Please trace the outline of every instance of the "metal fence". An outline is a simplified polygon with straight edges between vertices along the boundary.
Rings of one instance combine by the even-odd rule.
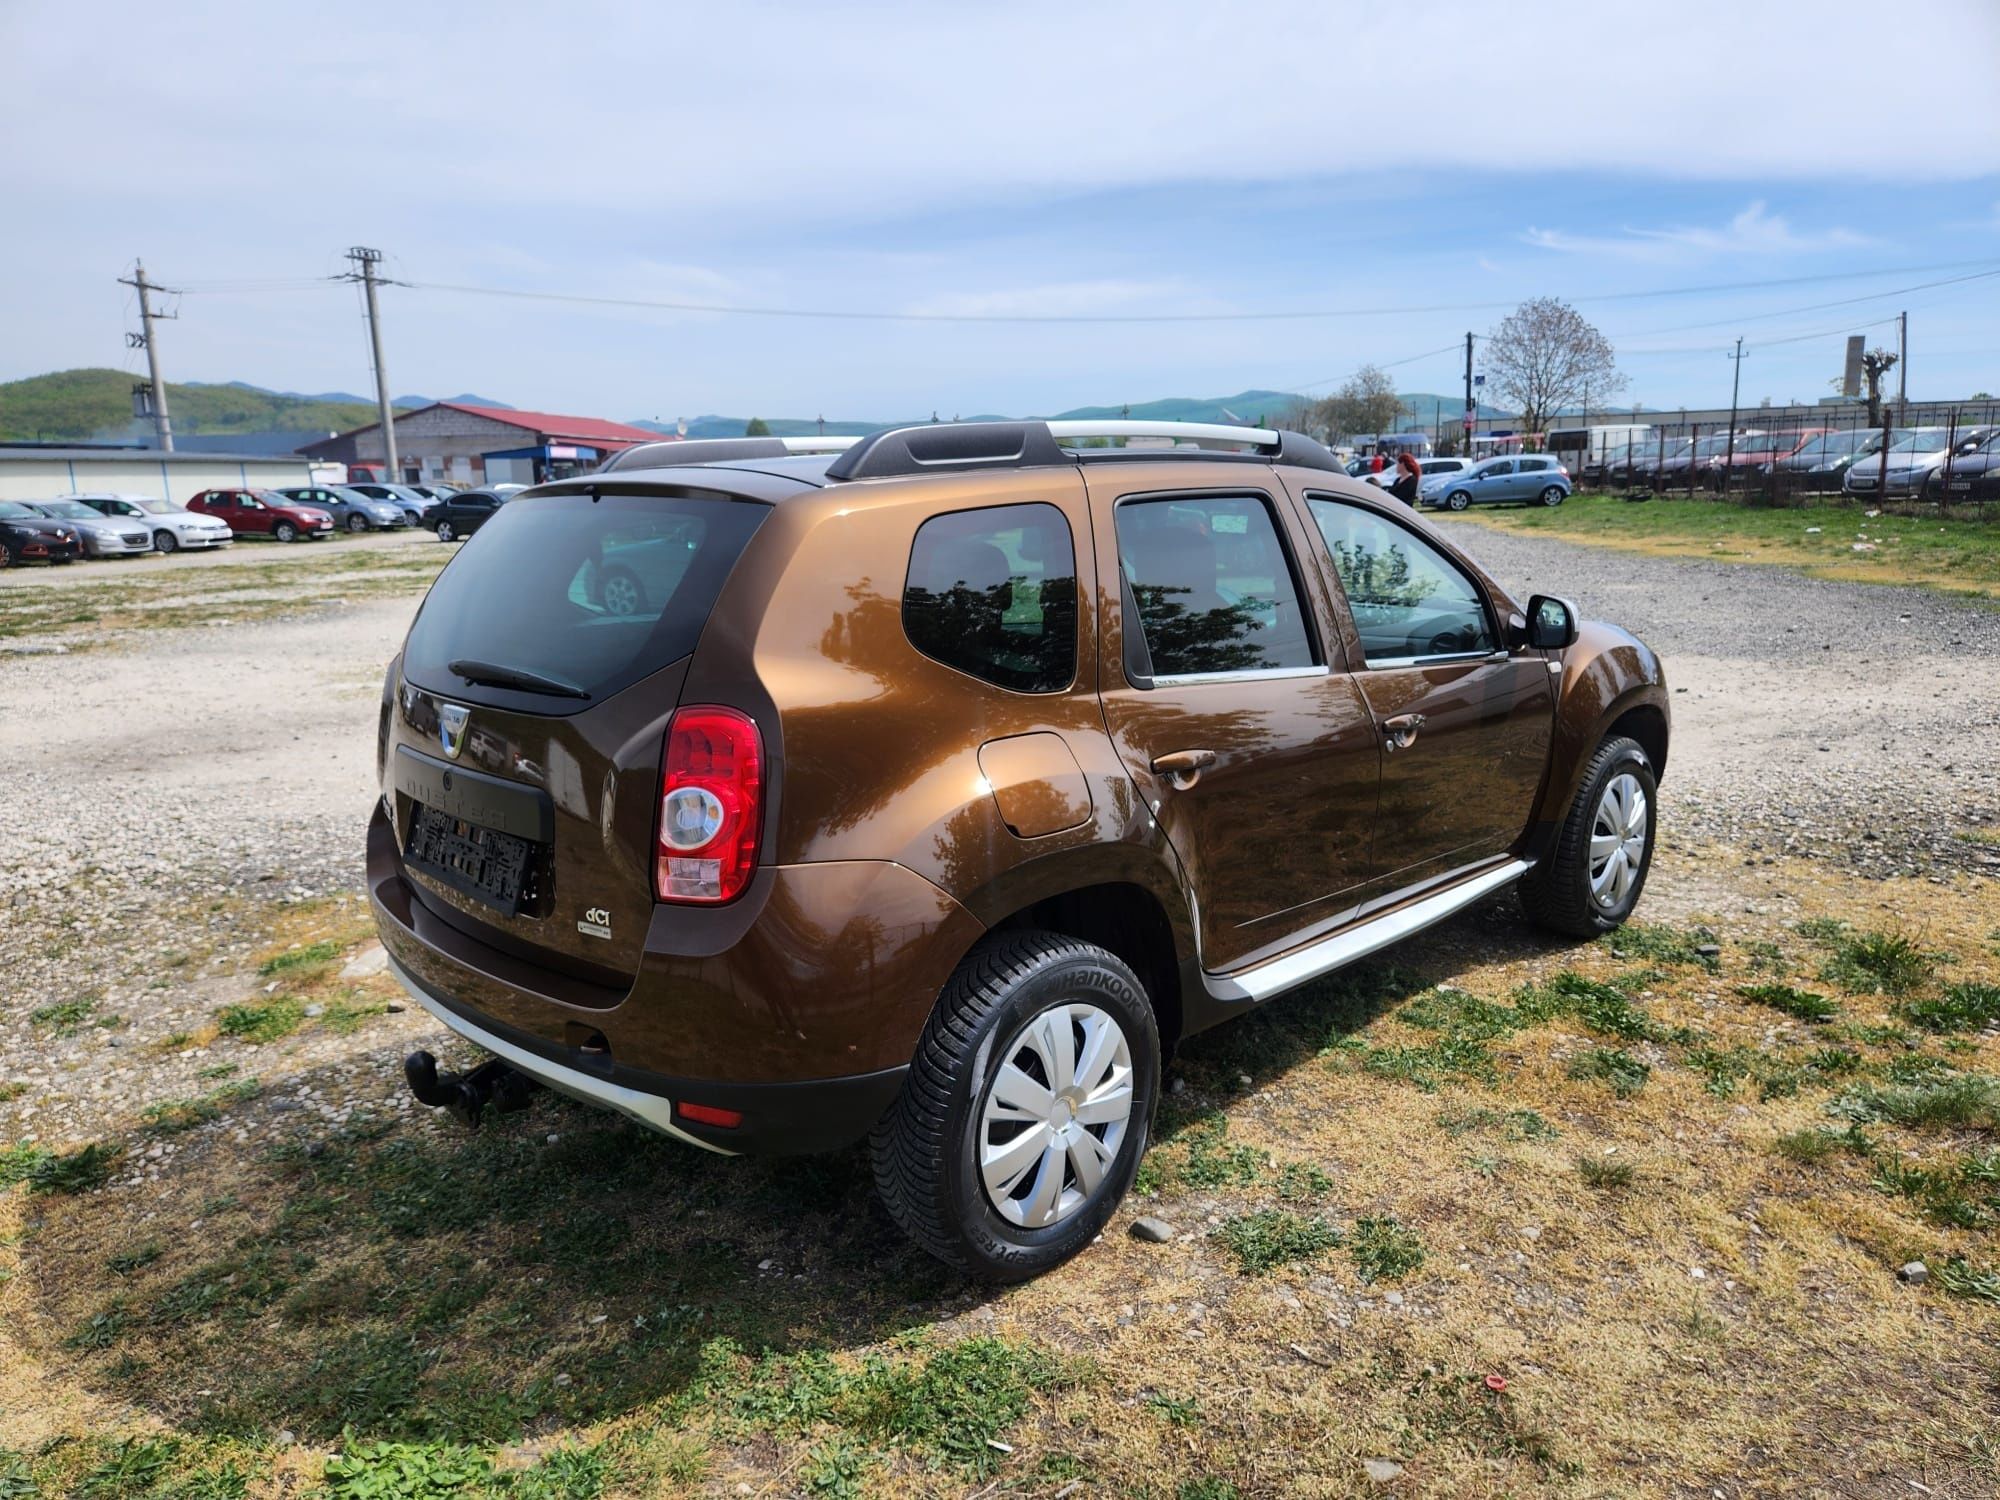
[[[2000,474],[1954,485],[1951,470],[1959,448],[1980,432],[2000,429],[2000,400],[1958,403],[1910,403],[1900,412],[1892,401],[1883,404],[1891,445],[1912,428],[1936,428],[1946,435],[1945,460],[1915,488],[1883,493],[1879,450],[1842,464],[1831,460],[1842,452],[1852,454],[1881,439],[1882,424],[1869,424],[1865,409],[1812,407],[1754,408],[1739,413],[1732,445],[1729,422],[1661,421],[1628,445],[1570,457],[1579,487],[1637,496],[1682,495],[1751,505],[1860,504],[1868,507],[1970,509],[1979,516],[2000,515]],[[1797,448],[1801,433],[1828,435],[1834,450],[1828,461],[1807,466],[1788,463],[1773,450]],[[1847,471],[1859,468],[1863,480],[1875,469],[1879,483],[1861,492],[1847,486]]]

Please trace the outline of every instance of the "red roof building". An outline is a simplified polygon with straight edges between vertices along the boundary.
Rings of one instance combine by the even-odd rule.
[[[590,470],[613,454],[638,443],[671,440],[671,435],[605,419],[448,402],[440,402],[398,413],[394,419],[400,478],[404,482],[479,485],[510,481],[527,483]],[[311,459],[379,469],[385,458],[379,422],[311,444],[298,450]]]

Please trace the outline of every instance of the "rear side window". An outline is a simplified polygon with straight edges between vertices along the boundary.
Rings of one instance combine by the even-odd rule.
[[[1127,614],[1128,670],[1150,679],[1309,668],[1315,665],[1313,645],[1303,617],[1298,587],[1267,502],[1246,496],[1189,496],[1120,503],[1115,516]],[[1137,631],[1128,621],[1136,613]]]
[[[1061,691],[1074,679],[1077,633],[1076,575],[1073,542],[1065,516],[1053,506],[1035,503],[942,514],[924,522],[915,535],[902,607],[905,633],[913,646],[924,655],[981,680],[1015,691],[1033,693]]]
[[[412,627],[405,649],[405,677],[419,685],[464,700],[543,714],[574,712],[691,653],[723,583],[769,507],[717,497],[559,494],[521,499],[499,508],[440,574]],[[453,663],[474,663],[535,676],[588,695],[588,699],[471,681]]]

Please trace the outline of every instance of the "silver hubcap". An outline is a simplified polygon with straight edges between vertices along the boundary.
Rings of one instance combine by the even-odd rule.
[[[616,575],[604,583],[602,593],[604,607],[608,613],[622,615],[633,613],[638,607],[637,588],[630,579]]]
[[[1616,908],[1627,899],[1639,875],[1646,848],[1649,810],[1646,794],[1634,775],[1623,773],[1613,778],[1603,791],[1593,821],[1589,865],[1592,899],[1601,907]]]
[[[1133,1100],[1133,1074],[1129,1042],[1115,1018],[1095,1006],[1078,1003],[1055,1006],[1033,1018],[1010,1042],[983,1104],[977,1142],[978,1166],[990,1202],[1006,1220],[1023,1228],[1043,1228],[1069,1217],[1086,1204],[1117,1157],[1129,1126]]]

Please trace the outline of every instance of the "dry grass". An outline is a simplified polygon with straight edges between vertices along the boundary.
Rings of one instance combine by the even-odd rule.
[[[1346,1495],[1368,1492],[1363,1457],[1405,1465],[1394,1493],[1604,1495],[1994,1492],[2000,1309],[1979,1299],[2000,1235],[1980,1207],[1999,1134],[1978,1112],[1933,1122],[1908,1100],[2000,1072],[2000,1038],[1907,1026],[1901,1007],[1993,973],[2000,889],[1976,882],[1843,884],[1822,869],[1671,855],[1655,874],[1651,934],[1626,948],[1550,945],[1497,905],[1185,1048],[1141,1196],[1089,1253],[1041,1282],[1001,1291],[960,1283],[900,1241],[871,1201],[861,1160],[715,1161],[554,1099],[469,1137],[434,1119],[357,1118],[338,1131],[269,1118],[248,1152],[202,1132],[159,1189],[1,1195],[0,1441],[53,1492],[154,1494],[231,1467],[259,1497],[332,1481],[335,1493],[447,1494],[923,1494]],[[1936,969],[1915,997],[1845,991],[1817,978],[1838,924],[1909,937]],[[1780,972],[1811,978],[1841,1012],[1811,1021],[1738,993]],[[1595,1050],[1623,1051],[1649,1070],[1628,1095],[1571,1066]],[[263,957],[309,952],[344,915],[306,913]],[[1123,1232],[1144,1211],[1181,1231],[1162,1247]],[[1902,1285],[1894,1269],[1914,1257],[1932,1267],[1929,1286]],[[1709,961],[1686,939],[1700,923],[1722,950]]]

